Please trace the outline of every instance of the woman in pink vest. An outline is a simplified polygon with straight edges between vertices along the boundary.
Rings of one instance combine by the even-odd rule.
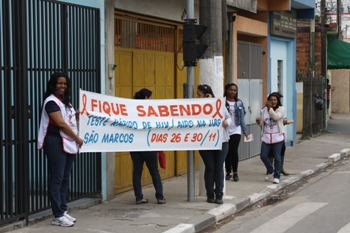
[[[73,226],[76,219],[67,214],[67,207],[66,200],[68,192],[68,184],[74,159],[79,147],[83,146],[83,140],[77,136],[78,129],[77,124],[78,119],[78,114],[70,103],[70,79],[63,73],[56,72],[52,74],[51,78],[47,85],[47,89],[44,95],[44,100],[38,137],[38,150],[43,148],[48,160],[49,176],[49,194],[53,216],[52,224],[66,227]]]
[[[262,140],[260,157],[266,168],[268,174],[265,179],[269,181],[269,180],[273,180],[273,183],[278,184],[279,182],[281,171],[281,149],[285,139],[285,134],[283,120],[285,113],[285,108],[282,106],[281,99],[283,96],[277,92],[272,92],[268,97],[264,107],[261,111],[260,116],[260,120],[256,123],[259,123],[261,127],[261,140]],[[273,166],[268,158],[270,151],[273,153],[275,161]]]

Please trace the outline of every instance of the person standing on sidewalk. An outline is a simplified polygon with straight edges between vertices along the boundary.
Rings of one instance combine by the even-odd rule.
[[[327,79],[326,95],[327,105],[327,111],[328,111],[330,104],[330,98],[332,86],[329,84],[329,79]]]
[[[228,153],[227,154],[225,162],[226,175],[225,179],[228,180],[233,176],[233,181],[237,182],[239,179],[237,172],[238,168],[239,157],[238,153],[238,149],[241,138],[241,131],[248,138],[248,131],[246,126],[244,116],[245,118],[245,109],[242,101],[238,97],[238,87],[235,83],[230,83],[225,86],[225,91],[224,95],[226,98],[226,107],[228,111],[231,116],[231,122],[228,128],[228,132],[230,136]],[[231,177],[231,170],[234,173]]]
[[[51,78],[47,85],[47,89],[44,95],[44,100],[38,136],[38,149],[43,149],[47,156],[49,173],[49,195],[53,216],[52,224],[65,227],[73,226],[76,219],[67,214],[67,208],[66,199],[68,194],[69,180],[73,163],[79,147],[83,146],[83,140],[77,136],[78,132],[77,124],[79,119],[79,112],[75,112],[74,108],[70,103],[70,81],[67,75],[63,73],[57,72],[52,74]]]
[[[204,177],[205,185],[207,196],[207,202],[212,203],[222,204],[223,202],[224,173],[224,162],[227,154],[229,137],[227,129],[231,121],[231,117],[225,108],[225,116],[222,122],[223,129],[222,150],[200,150],[199,152],[202,159],[205,165]],[[197,90],[197,98],[213,98],[214,96],[212,89],[209,85],[204,84],[202,85],[198,85]]]
[[[285,176],[291,175],[284,169],[284,163],[286,147],[285,142],[282,144],[281,151],[281,174],[283,174]],[[274,158],[273,151],[271,150],[268,156],[269,159],[271,164],[273,164]],[[286,125],[288,124],[288,122],[286,118],[283,119],[283,124]],[[266,171],[266,175],[268,175],[268,171]]]
[[[284,97],[280,93],[274,92],[269,95],[265,104],[265,107],[261,110],[259,123],[261,127],[261,138],[262,142],[261,147],[260,157],[266,168],[268,172],[268,174],[265,179],[268,180],[272,180],[273,178],[273,183],[279,184],[281,169],[281,149],[285,139],[283,121],[285,110],[281,103],[280,97]],[[272,149],[275,161],[274,164],[274,168],[268,158],[268,155]]]
[[[152,181],[156,192],[155,195],[158,204],[165,204],[166,200],[163,195],[163,186],[161,180],[160,174],[158,168],[158,151],[135,151],[130,153],[133,163],[133,186],[134,192],[136,199],[136,204],[143,204],[148,203],[148,199],[145,199],[143,196],[141,182],[144,162],[146,165],[152,178]],[[144,88],[134,94],[134,99],[152,99],[152,92],[148,89]]]

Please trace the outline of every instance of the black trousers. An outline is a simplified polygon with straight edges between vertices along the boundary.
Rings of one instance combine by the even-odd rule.
[[[232,172],[237,173],[238,167],[239,158],[238,151],[239,144],[241,139],[241,135],[239,134],[232,134],[234,135],[230,135],[229,146],[228,152],[225,161],[225,169],[227,174],[231,173],[231,168],[232,170]]]

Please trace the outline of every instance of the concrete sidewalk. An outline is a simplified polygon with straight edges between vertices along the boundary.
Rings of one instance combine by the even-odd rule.
[[[193,202],[187,202],[187,175],[164,180],[164,193],[167,203],[163,205],[158,205],[154,196],[154,189],[152,185],[143,188],[144,197],[149,199],[149,204],[136,205],[133,192],[131,191],[118,195],[112,200],[101,203],[94,199],[85,199],[69,204],[71,215],[78,219],[75,226],[70,228],[51,226],[51,210],[33,216],[30,226],[12,230],[21,226],[22,222],[0,228],[0,233],[9,230],[14,233],[20,233],[35,232],[39,233],[56,232],[104,232],[124,232],[133,233],[146,232],[153,233],[164,232],[171,233],[184,232],[188,233],[202,230],[209,226],[254,204],[282,188],[321,170],[342,159],[350,154],[350,134],[339,132],[331,132],[307,140],[299,141],[292,147],[287,147],[285,161],[285,169],[292,174],[286,177],[281,175],[281,183],[277,185],[264,180],[266,171],[259,157],[254,158],[240,162],[238,171],[240,182],[226,181],[226,196],[223,205],[211,204],[206,202],[206,197],[197,195]],[[332,113],[332,118],[329,122],[329,125],[333,124],[343,130],[350,125],[350,114],[336,114]],[[198,179],[198,171],[196,177],[196,194],[199,194]]]

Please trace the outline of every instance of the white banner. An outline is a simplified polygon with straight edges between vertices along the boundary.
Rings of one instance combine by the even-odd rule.
[[[152,99],[141,99],[143,100],[121,98],[80,90],[80,107],[79,136],[85,141],[79,152],[107,152],[130,151],[191,150],[221,149],[222,145],[222,123],[224,116],[225,98],[219,98],[173,99],[164,99],[160,100]]]

